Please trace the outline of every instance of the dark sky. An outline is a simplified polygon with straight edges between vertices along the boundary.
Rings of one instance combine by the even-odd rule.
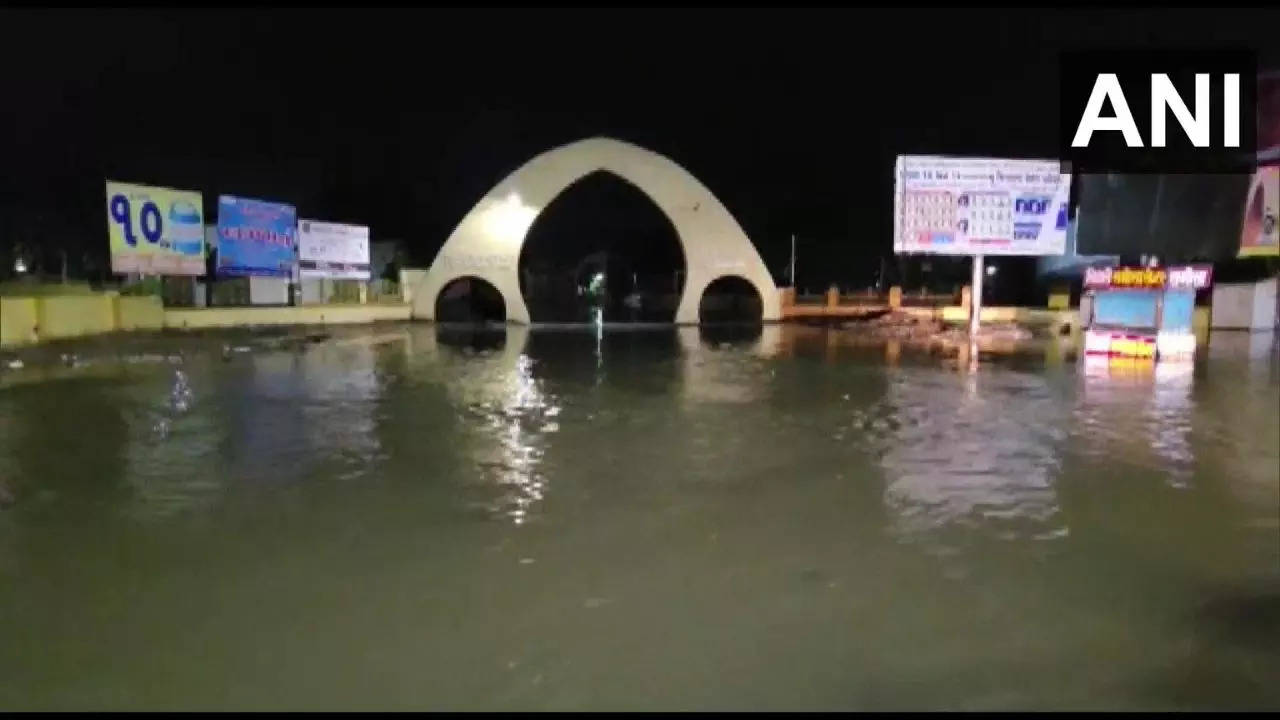
[[[278,12],[265,10],[64,12],[0,11],[0,139],[3,161],[0,177],[0,245],[33,233],[106,251],[103,178],[200,190],[210,211],[219,192],[294,202],[302,215],[369,224],[376,238],[402,238],[425,264],[467,210],[495,181],[540,151],[587,136],[609,134],[672,157],[702,180],[737,217],[775,272],[786,263],[790,232],[801,236],[802,263],[815,281],[852,276],[890,250],[891,171],[894,154],[914,152],[1054,157],[1057,134],[1057,53],[1062,49],[1153,44],[1262,47],[1276,42],[1280,13],[1268,11],[1055,11],[1012,8],[998,11],[947,10],[787,12],[757,11],[531,11]]]

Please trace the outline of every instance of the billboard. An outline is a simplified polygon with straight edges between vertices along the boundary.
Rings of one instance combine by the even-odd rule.
[[[205,274],[205,262],[202,195],[198,192],[116,182],[106,180],[106,203],[111,267],[113,273],[124,274],[133,273],[200,276]]]
[[[1240,241],[1239,257],[1276,256],[1280,255],[1280,233],[1277,229],[1277,215],[1280,208],[1280,165],[1270,165],[1259,168],[1253,176],[1245,204]]]
[[[298,223],[298,258],[299,276],[305,278],[354,279],[366,280],[370,278],[369,227],[301,219]]]
[[[898,156],[896,163],[894,206],[894,245],[896,253],[923,253],[957,255],[1061,255],[1065,248],[1071,175],[1062,173],[1059,161],[927,156]]]
[[[217,225],[218,246],[217,251],[217,274],[221,276],[264,276],[292,278],[295,259],[296,210],[290,205],[224,195],[219,197]]]

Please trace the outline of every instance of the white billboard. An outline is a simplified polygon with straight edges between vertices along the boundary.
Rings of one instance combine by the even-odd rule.
[[[957,255],[1060,255],[1064,253],[1068,226],[1067,215],[1071,175],[1062,173],[1057,160],[1040,160],[922,156],[900,156],[896,159],[894,206],[894,252]]]
[[[298,223],[298,275],[303,278],[355,279],[366,280],[370,278],[369,228],[365,227],[300,219]]]

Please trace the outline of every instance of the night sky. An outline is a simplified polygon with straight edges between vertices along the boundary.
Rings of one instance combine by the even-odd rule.
[[[1049,157],[1057,155],[1057,53],[1063,49],[1160,44],[1279,48],[1280,13],[1268,11],[1050,11],[1012,8],[998,11],[943,10],[794,12],[744,11],[524,11],[287,12],[259,11],[0,12],[1,92],[0,253],[23,239],[68,247],[76,257],[106,255],[103,178],[202,191],[210,222],[219,192],[295,203],[303,216],[371,225],[375,239],[402,239],[416,262],[425,265],[467,210],[503,176],[540,151],[591,135],[610,135],[665,154],[698,176],[737,217],[779,280],[787,261],[790,233],[799,235],[802,282],[863,282],[890,250],[892,161],[897,153],[933,153]],[[1261,65],[1275,66],[1271,54],[1262,52]]]

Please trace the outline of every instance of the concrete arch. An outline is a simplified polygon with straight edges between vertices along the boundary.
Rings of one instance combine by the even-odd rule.
[[[631,144],[608,138],[589,138],[539,154],[501,181],[466,215],[446,241],[422,280],[412,291],[414,318],[433,320],[435,298],[445,285],[459,276],[475,276],[490,282],[504,297],[509,322],[528,323],[530,316],[519,287],[518,270],[519,254],[530,226],[543,209],[575,181],[596,171],[606,171],[628,181],[647,195],[672,221],[687,261],[685,283],[675,319],[678,324],[697,324],[699,299],[710,282],[724,275],[740,275],[754,285],[762,300],[764,321],[777,321],[780,316],[779,294],[764,263],[736,220],[710,191],[682,167],[665,157]]]

